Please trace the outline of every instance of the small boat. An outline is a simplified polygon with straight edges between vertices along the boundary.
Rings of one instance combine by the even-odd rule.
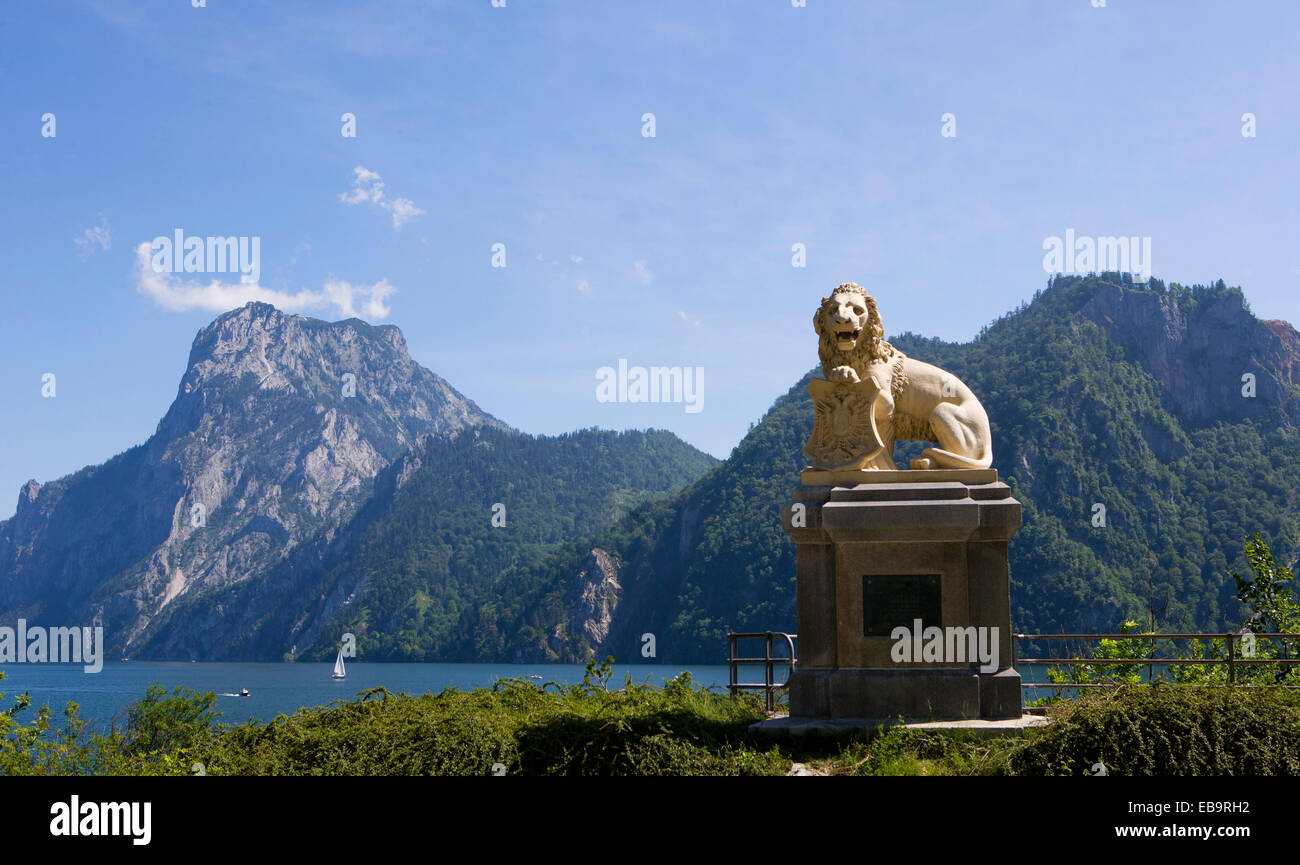
[[[340,649],[336,659],[332,675],[332,679],[344,679],[346,675],[342,649]]]
[[[251,695],[246,687],[242,688],[239,694],[240,697],[248,697]]]

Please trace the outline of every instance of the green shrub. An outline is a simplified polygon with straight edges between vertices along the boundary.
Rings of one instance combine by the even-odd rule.
[[[250,723],[230,728],[214,741],[207,754],[208,774],[414,775],[488,775],[496,773],[539,775],[729,775],[785,773],[790,765],[776,748],[758,752],[744,742],[748,725],[765,717],[754,699],[736,700],[697,686],[687,673],[660,688],[626,681],[622,689],[607,691],[608,667],[592,665],[584,684],[566,687],[550,683],[541,689],[526,680],[502,679],[491,689],[453,690],[419,696],[393,695],[379,688],[355,701],[302,710],[264,724]]]
[[[1276,688],[1205,688],[1190,686],[1157,685],[1126,687],[1104,694],[1092,694],[1059,704],[1052,713],[1053,723],[1012,752],[1004,770],[1016,775],[1068,775],[1093,774],[1093,765],[1103,763],[1107,775],[1300,775],[1300,694]]]

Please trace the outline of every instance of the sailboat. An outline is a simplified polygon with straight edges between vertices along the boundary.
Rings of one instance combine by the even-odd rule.
[[[346,672],[343,657],[343,650],[340,649],[335,663],[332,675],[332,679],[342,679],[346,677]]]

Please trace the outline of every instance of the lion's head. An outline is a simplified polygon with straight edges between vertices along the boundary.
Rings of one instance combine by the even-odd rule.
[[[814,328],[819,337],[818,351],[824,374],[839,366],[851,366],[861,374],[871,362],[890,360],[895,354],[892,346],[883,341],[884,329],[875,301],[859,285],[847,283],[837,286],[829,297],[823,298],[814,318]]]

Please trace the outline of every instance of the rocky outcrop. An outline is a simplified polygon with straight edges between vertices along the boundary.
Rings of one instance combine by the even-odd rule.
[[[611,555],[598,548],[591,550],[568,589],[563,618],[551,634],[549,654],[552,658],[567,657],[589,657],[607,648],[610,637],[610,628],[623,595],[623,586],[619,582],[619,565]]]
[[[623,591],[618,578],[619,570],[617,563],[604,549],[592,549],[576,579],[574,596],[569,606],[567,621],[579,635],[580,643],[592,654],[605,644],[610,634],[610,628]]]
[[[1258,320],[1250,311],[1240,290],[1223,287],[1196,292],[1149,289],[1124,284],[1100,283],[1081,311],[1083,316],[1099,326],[1107,336],[1123,348],[1126,358],[1137,363],[1165,388],[1168,409],[1186,424],[1199,425],[1221,420],[1262,419],[1279,408],[1292,423],[1300,423],[1300,334],[1287,322]],[[1243,396],[1243,375],[1254,375],[1255,398]]]

